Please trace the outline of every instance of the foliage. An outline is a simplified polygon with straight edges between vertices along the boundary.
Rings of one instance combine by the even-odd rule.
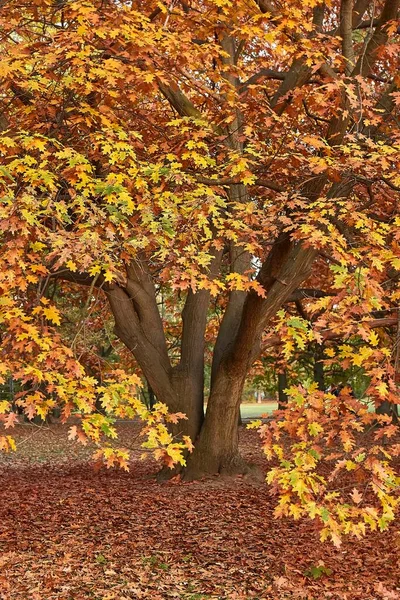
[[[250,426],[259,426],[265,453],[269,460],[276,458],[279,464],[268,471],[267,480],[272,486],[272,491],[280,497],[275,512],[276,516],[292,516],[295,520],[305,516],[318,521],[321,527],[321,541],[330,538],[336,545],[340,545],[342,534],[349,534],[359,537],[365,534],[367,527],[372,531],[385,529],[388,523],[393,520],[400,501],[398,495],[400,477],[391,463],[393,456],[400,456],[400,447],[398,443],[388,444],[389,439],[398,435],[398,427],[393,425],[389,416],[370,413],[367,405],[351,396],[349,388],[345,388],[337,395],[320,391],[314,385],[309,388],[293,387],[288,390],[289,398],[287,410],[280,411],[280,418],[264,425],[256,422]],[[358,442],[367,429],[373,429],[374,444],[368,451]],[[320,467],[323,463],[333,465],[326,474]],[[378,501],[378,507],[374,500],[374,495]]]
[[[0,274],[1,378],[14,377],[24,388],[16,402],[28,417],[46,416],[58,402],[66,419],[71,412],[82,414],[82,426],[70,435],[86,435],[99,444],[102,434],[114,436],[114,416],[140,416],[147,425],[147,443],[169,464],[185,462],[182,451],[193,449],[188,436],[179,442],[165,425],[203,402],[205,341],[214,347],[207,420],[199,431],[195,422],[193,438],[200,434],[192,458],[215,451],[210,469],[219,472],[234,462],[236,430],[220,436],[220,429],[233,422],[247,373],[263,350],[279,344],[287,361],[308,345],[340,339],[325,349],[326,364],[362,368],[370,382],[367,394],[378,406],[383,402],[398,403],[399,354],[387,329],[398,323],[400,249],[399,180],[398,0],[367,2],[363,15],[351,14],[351,1],[200,0],[162,3],[105,1],[27,2],[10,1],[1,7],[0,188]],[[70,341],[64,324],[70,310],[61,294],[50,295],[49,288],[54,279],[72,301],[71,286],[86,286],[89,306],[99,289],[111,306],[118,335],[133,354],[161,403],[152,414],[134,400],[138,379],[128,371],[90,375],[79,345]],[[293,412],[294,422],[308,418],[311,430],[300,424],[294,452],[304,461],[312,439],[320,440],[338,429],[346,437],[351,426],[332,399],[313,390],[299,393],[304,402]],[[362,533],[362,508],[346,508],[336,496],[327,501],[333,515],[323,527],[334,540],[342,532]],[[380,449],[364,459],[383,486],[381,513],[370,519],[383,527],[392,516],[387,488],[393,476]],[[125,465],[127,455],[107,448],[99,450],[108,463]],[[304,490],[299,494],[294,514],[310,514],[312,502]],[[3,425],[8,429],[17,419],[7,400],[0,405]],[[273,471],[269,479],[286,498],[285,472]],[[326,484],[310,473],[315,491]],[[207,329],[210,302],[215,302],[215,313]],[[2,448],[12,448],[12,438],[4,434]],[[363,426],[370,419],[355,405]],[[107,415],[95,412],[99,398]],[[168,328],[180,343],[169,343]],[[356,346],[346,340],[363,340]]]

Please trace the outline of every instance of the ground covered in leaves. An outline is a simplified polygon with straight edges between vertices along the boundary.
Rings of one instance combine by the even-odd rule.
[[[151,460],[133,462],[130,473],[113,470],[95,470],[90,462],[91,450],[67,442],[67,428],[60,425],[39,427],[26,425],[17,429],[18,453],[0,459],[0,600],[96,600],[167,599],[204,600],[296,599],[318,600],[325,599],[395,600],[400,597],[400,531],[395,525],[388,533],[369,536],[361,541],[347,540],[340,549],[319,542],[318,533],[310,522],[273,519],[274,501],[264,483],[242,478],[228,479],[217,477],[194,483],[171,482],[159,484],[151,476],[157,468]],[[242,431],[242,451],[251,461],[261,464],[262,458],[257,447],[257,436],[253,432]],[[133,424],[120,424],[120,435],[127,445],[137,446],[137,430]]]

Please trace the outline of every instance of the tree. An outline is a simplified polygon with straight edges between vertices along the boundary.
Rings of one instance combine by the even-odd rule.
[[[261,352],[265,332],[286,327],[287,314],[277,312],[307,290],[310,311],[326,310],[306,335],[321,342],[321,328],[363,337],[366,349],[359,359],[372,373],[371,394],[394,402],[398,397],[386,348],[369,326],[376,310],[390,317],[397,302],[400,258],[398,202],[398,25],[399,0],[370,1],[293,2],[212,0],[159,2],[154,10],[150,2],[46,2],[8,3],[1,7],[2,51],[2,212],[3,372],[14,370],[26,381],[54,386],[51,378],[62,369],[62,342],[53,330],[63,317],[42,295],[51,278],[105,292],[115,321],[115,332],[133,354],[158,400],[189,418],[174,430],[190,436],[196,443],[185,473],[188,478],[216,472],[243,472],[247,468],[238,454],[237,421],[242,390],[248,371]],[[159,302],[162,289],[181,297],[179,359],[169,355]],[[206,415],[203,421],[204,347],[210,301],[217,296],[223,313],[214,345],[210,391]],[[44,372],[43,352],[51,365],[51,377]],[[35,412],[39,401],[25,399]]]

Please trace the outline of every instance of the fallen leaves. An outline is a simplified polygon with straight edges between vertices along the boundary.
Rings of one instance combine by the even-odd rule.
[[[19,440],[17,455],[1,456],[0,523],[0,598],[7,600],[129,600],[135,599],[230,600],[332,599],[365,600],[371,598],[394,600],[398,591],[398,551],[396,531],[354,542],[345,541],[340,550],[319,542],[318,531],[309,523],[295,523],[290,519],[273,519],[274,501],[263,483],[243,478],[229,479],[216,477],[186,485],[177,479],[161,485],[149,477],[157,468],[154,461],[133,462],[130,473],[105,469],[95,472],[88,461],[91,451],[86,447],[66,442],[66,426],[36,427],[28,425],[17,429],[17,435],[29,441],[29,445]],[[242,450],[249,461],[261,464],[263,459],[257,445],[257,434],[245,430],[242,434]],[[137,426],[130,423],[118,424],[120,437],[127,445],[137,434]],[[313,568],[322,572],[319,578],[310,577]],[[139,456],[141,451],[138,445],[133,456]]]

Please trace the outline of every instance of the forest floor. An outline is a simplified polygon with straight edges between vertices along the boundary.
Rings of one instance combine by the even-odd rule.
[[[273,516],[274,501],[264,483],[241,478],[228,479],[216,477],[193,483],[170,482],[159,484],[151,476],[158,468],[151,459],[133,462],[130,473],[114,470],[95,470],[90,461],[91,450],[67,441],[67,427],[62,425],[42,426],[24,425],[16,429],[15,436],[19,445],[18,453],[0,457],[0,600],[170,600],[267,600],[271,599],[336,600],[395,600],[400,598],[400,533],[398,525],[383,534],[370,534],[363,540],[346,540],[340,548],[321,543],[312,522],[297,522],[287,519],[276,520]],[[265,468],[256,433],[244,429],[241,433],[242,453],[252,462]],[[119,427],[122,441],[137,448],[135,456],[139,456],[136,425],[122,422]],[[312,576],[323,564],[327,570],[316,580]]]

